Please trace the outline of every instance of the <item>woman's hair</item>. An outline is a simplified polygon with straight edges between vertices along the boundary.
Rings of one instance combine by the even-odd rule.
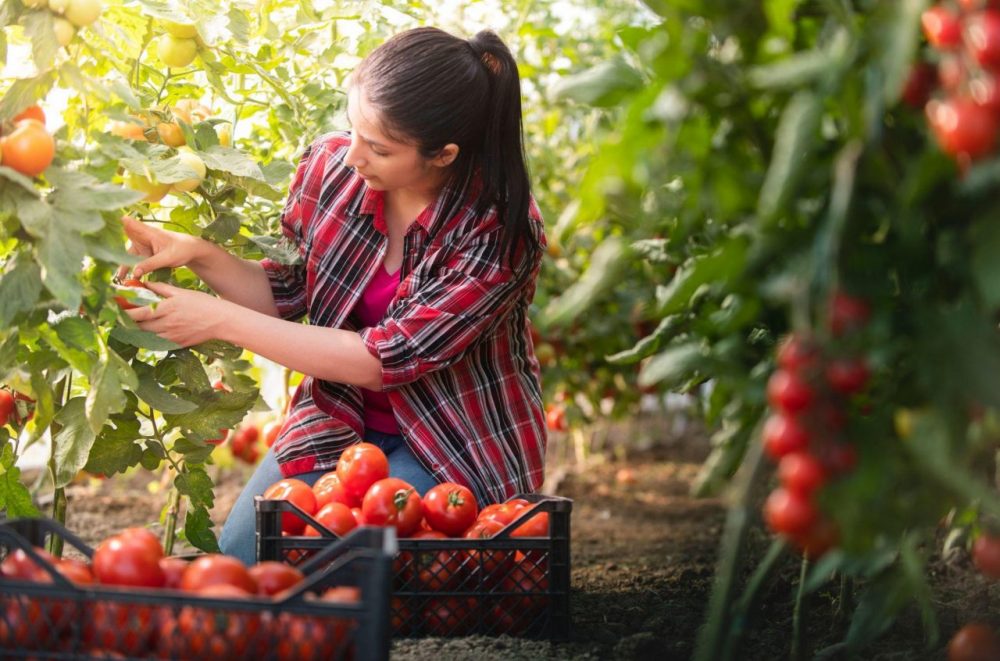
[[[426,27],[400,32],[369,54],[356,68],[351,78],[378,111],[387,135],[396,140],[415,144],[424,157],[431,158],[450,142],[459,146],[459,154],[450,167],[450,197],[445,206],[451,210],[463,200],[472,186],[483,185],[474,207],[480,213],[495,204],[502,228],[501,254],[512,262],[521,245],[534,257],[541,248],[529,220],[530,186],[523,145],[520,82],[515,60],[503,41],[493,31],[481,31],[467,41],[439,29]]]

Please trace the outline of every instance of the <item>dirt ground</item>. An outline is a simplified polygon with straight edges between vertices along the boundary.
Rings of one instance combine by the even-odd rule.
[[[709,448],[704,434],[687,427],[678,432],[677,420],[657,420],[636,426],[634,422],[585,450],[566,439],[554,440],[548,489],[574,500],[571,522],[572,587],[571,598],[573,633],[567,642],[480,637],[394,640],[392,659],[423,661],[474,658],[522,660],[545,659],[690,659],[709,602],[719,539],[727,512],[721,500],[691,498],[690,487]],[[930,568],[942,641],[928,650],[915,607],[860,657],[875,659],[941,659],[950,634],[972,618],[1000,625],[1000,586],[987,582],[973,570],[966,556],[935,561]],[[154,523],[165,498],[143,486],[149,477],[139,476],[130,490],[120,480],[71,486],[68,527],[92,544],[127,526]],[[788,556],[766,587],[737,659],[788,659],[794,593],[799,567],[798,559]],[[815,594],[805,602],[804,659],[842,639],[847,625],[836,619],[836,601],[833,589]],[[217,498],[212,520],[222,522],[249,469],[232,465],[216,466]],[[762,532],[751,538],[751,548],[763,551],[768,541]]]

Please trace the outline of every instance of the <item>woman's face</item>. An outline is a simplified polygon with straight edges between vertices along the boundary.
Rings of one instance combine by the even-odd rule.
[[[347,165],[355,169],[373,190],[390,191],[404,189],[416,192],[430,192],[435,194],[440,184],[442,169],[431,159],[423,158],[415,145],[390,139],[383,131],[377,111],[369,104],[363,90],[355,84],[348,91],[347,117],[352,127],[351,145],[345,159]]]

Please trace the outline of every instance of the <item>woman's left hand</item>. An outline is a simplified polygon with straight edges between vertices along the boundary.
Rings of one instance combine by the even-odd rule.
[[[136,322],[140,329],[154,333],[183,347],[191,346],[215,339],[220,339],[220,333],[229,316],[235,312],[227,309],[233,305],[227,301],[202,292],[181,288],[158,282],[145,282],[146,287],[164,299],[155,305],[140,307],[124,311]]]

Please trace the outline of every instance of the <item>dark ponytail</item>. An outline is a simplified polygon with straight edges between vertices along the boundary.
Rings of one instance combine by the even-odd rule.
[[[378,109],[386,132],[394,139],[415,143],[425,158],[431,158],[449,142],[459,146],[459,154],[450,167],[448,208],[456,210],[474,186],[482,185],[474,207],[481,213],[495,205],[502,228],[501,253],[512,266],[533,264],[542,246],[529,218],[530,186],[523,144],[520,80],[515,59],[503,41],[492,31],[482,31],[467,41],[435,28],[416,28],[396,35],[367,56],[354,72],[352,83],[362,88],[369,102]],[[526,251],[527,261],[517,259],[521,251]]]

